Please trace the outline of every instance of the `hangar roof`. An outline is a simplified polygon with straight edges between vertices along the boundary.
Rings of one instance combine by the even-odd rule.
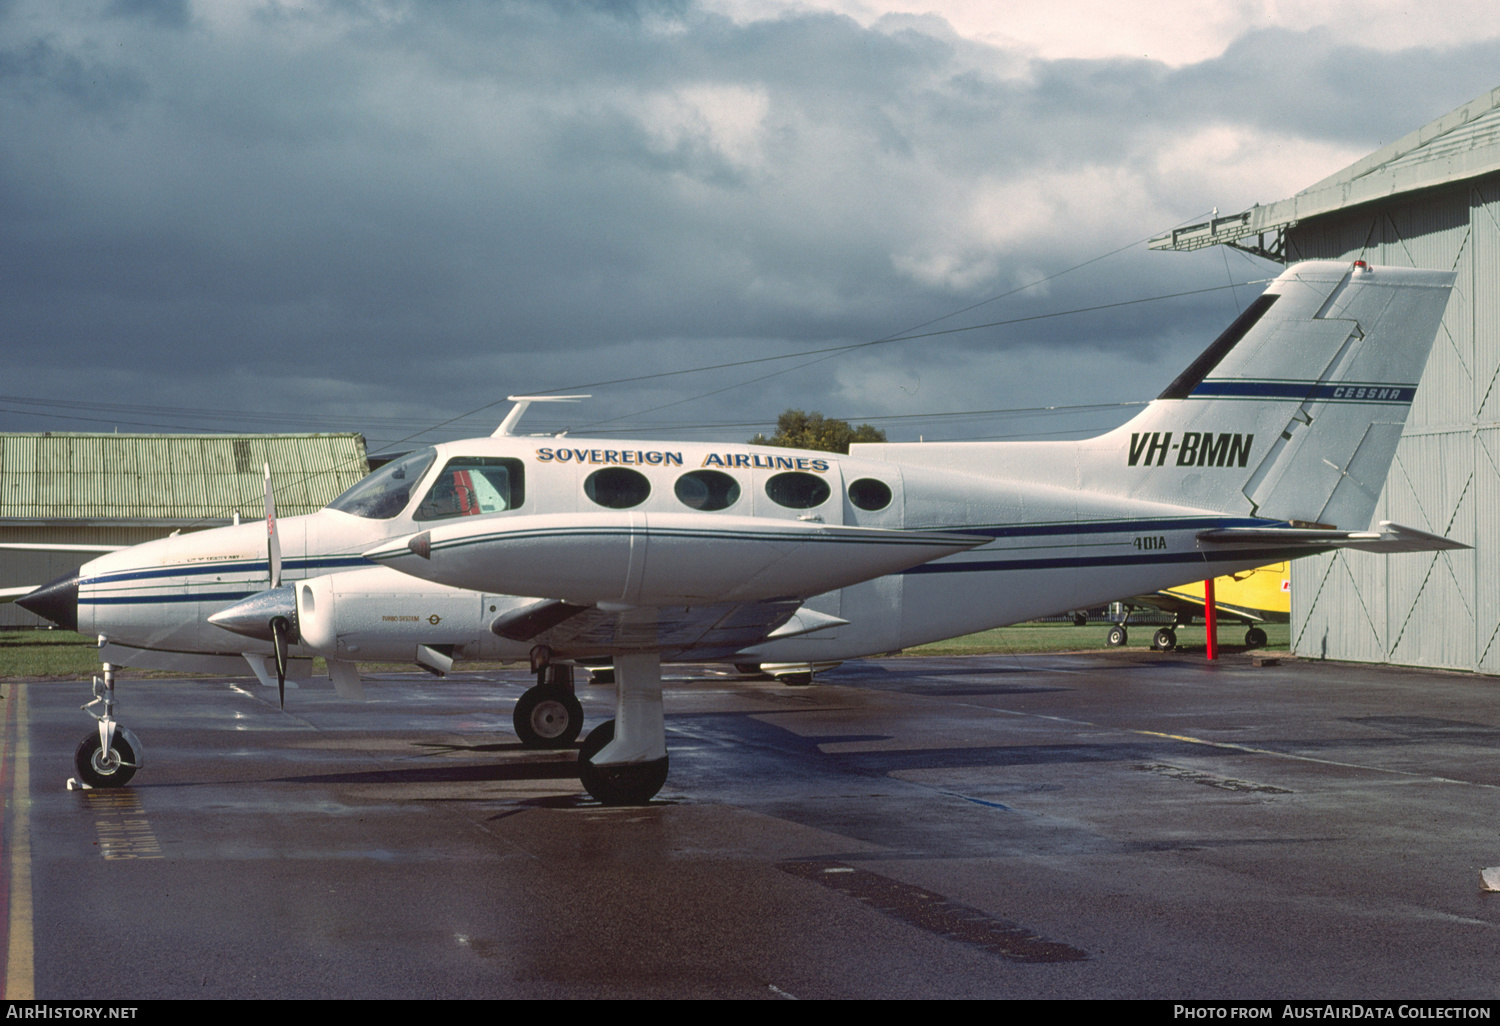
[[[183,526],[227,522],[236,511],[247,519],[264,517],[263,465],[269,464],[279,515],[313,513],[368,473],[364,438],[357,434],[271,435],[156,435],[47,433],[43,434],[0,434],[0,524],[52,523],[82,525],[150,524]]]
[[[1286,229],[1307,218],[1391,196],[1474,177],[1500,169],[1500,88],[1496,88],[1286,199],[1179,229],[1150,241],[1151,249],[1193,250],[1216,244],[1230,244]]]

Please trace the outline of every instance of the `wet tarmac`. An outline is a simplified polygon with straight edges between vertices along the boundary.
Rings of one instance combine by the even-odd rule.
[[[9,906],[29,872],[30,924],[11,914],[10,963],[29,938],[37,998],[317,997],[1122,998],[1496,998],[1500,986],[1500,893],[1481,893],[1479,869],[1500,864],[1500,680],[1462,674],[1292,661],[1276,666],[1142,653],[882,659],[847,664],[802,688],[707,669],[666,683],[671,776],[659,799],[644,808],[602,808],[582,794],[567,753],[524,750],[510,729],[511,708],[529,682],[525,671],[449,678],[388,673],[366,683],[369,702],[343,703],[324,679],[291,691],[283,714],[272,690],[241,680],[122,681],[118,715],[144,741],[146,766],[125,791],[67,791],[88,685],[54,681],[4,686]],[[590,726],[611,715],[612,689],[579,687]]]

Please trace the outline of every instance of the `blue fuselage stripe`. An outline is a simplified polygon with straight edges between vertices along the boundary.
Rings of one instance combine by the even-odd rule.
[[[269,579],[269,560],[253,560],[170,566],[150,569],[109,572],[79,581],[81,586],[90,586],[128,581],[168,578],[197,577],[218,574],[239,574],[248,573],[264,575]],[[358,555],[342,554],[308,559],[289,559],[283,561],[283,573],[356,568],[376,565]]]

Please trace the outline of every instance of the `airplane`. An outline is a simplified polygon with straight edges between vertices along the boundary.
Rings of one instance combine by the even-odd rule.
[[[646,803],[665,785],[668,762],[661,697],[661,662],[818,663],[877,654],[1339,548],[1395,553],[1468,547],[1440,536],[1387,522],[1368,526],[1455,278],[1452,273],[1320,260],[1290,266],[1154,401],[1122,427],[1082,441],[857,444],[848,456],[745,445],[517,436],[504,425],[490,438],[444,443],[388,463],[315,514],[255,523],[163,539],[105,555],[19,601],[27,609],[102,640],[104,717],[74,758],[85,782],[120,787],[140,765],[139,744],[114,728],[111,663],[200,668],[261,663],[261,678],[319,654],[341,694],[358,692],[358,660],[405,658],[442,671],[456,659],[528,659],[539,680],[518,705],[572,728],[577,703],[561,670],[595,658],[613,661],[617,714],[588,733],[577,756],[581,784],[603,804]]]
[[[1267,637],[1261,623],[1290,623],[1290,564],[1284,561],[1276,564],[1214,578],[1214,602],[1216,617],[1235,620],[1246,625],[1245,646],[1254,648],[1267,644]],[[1153,636],[1152,647],[1159,651],[1171,651],[1176,645],[1175,628],[1191,624],[1194,618],[1205,616],[1205,589],[1202,580],[1119,601],[1126,611],[1120,622],[1114,624],[1106,636],[1107,643],[1114,648],[1128,643],[1127,623],[1131,614],[1138,609],[1149,608],[1173,614],[1173,625],[1158,629]]]

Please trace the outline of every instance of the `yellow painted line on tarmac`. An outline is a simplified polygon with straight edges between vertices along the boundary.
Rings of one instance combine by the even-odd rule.
[[[29,788],[29,754],[27,686],[21,683],[10,684],[5,730],[0,732],[0,766],[9,756],[11,769],[10,793],[5,796],[10,815],[10,830],[4,854],[8,859],[8,922],[4,997],[8,1000],[34,1000],[33,920],[29,826],[30,797]]]

